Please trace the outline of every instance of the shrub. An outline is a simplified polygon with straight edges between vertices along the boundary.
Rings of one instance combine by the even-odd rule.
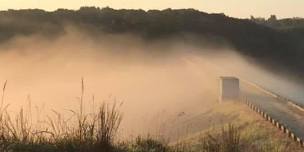
[[[207,136],[203,137],[201,140],[201,147],[203,152],[239,152],[241,151],[240,136],[240,132],[238,128],[230,124],[229,123],[228,127],[223,127],[221,133],[215,134],[217,133],[212,134],[208,133]]]

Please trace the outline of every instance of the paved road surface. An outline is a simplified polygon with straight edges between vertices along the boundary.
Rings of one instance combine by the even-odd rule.
[[[299,137],[304,140],[304,112],[294,107],[289,105],[287,101],[284,101],[274,97],[261,89],[249,84],[242,82],[241,85],[242,95],[247,98],[250,102],[254,104],[267,113],[273,118],[285,125]]]

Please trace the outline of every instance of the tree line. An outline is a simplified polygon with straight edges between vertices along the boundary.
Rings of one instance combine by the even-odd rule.
[[[291,19],[279,20],[274,16],[266,20],[258,19],[253,17],[250,19],[240,19],[229,17],[224,14],[210,14],[192,9],[183,9],[175,10],[171,9],[146,11],[142,10],[132,10],[124,9],[116,10],[108,7],[104,8],[92,7],[83,7],[78,10],[59,9],[52,12],[37,9],[19,10],[9,10],[0,12],[0,42],[3,42],[17,35],[21,35],[42,34],[51,37],[55,37],[63,33],[65,25],[72,24],[92,33],[111,33],[116,34],[131,33],[139,36],[147,40],[152,40],[164,38],[177,37],[185,40],[189,34],[193,35],[198,43],[206,38],[215,43],[219,42],[223,40],[231,45],[242,54],[252,57],[262,63],[268,63],[265,65],[280,65],[277,67],[284,67],[301,75],[304,73],[299,71],[304,68],[304,64],[303,60],[304,54],[304,28],[303,19]],[[288,28],[278,28],[278,23],[289,24],[290,21],[294,24]]]

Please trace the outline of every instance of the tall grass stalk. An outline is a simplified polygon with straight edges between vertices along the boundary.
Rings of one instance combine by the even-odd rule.
[[[54,110],[52,116],[48,116],[47,120],[43,121],[45,127],[39,128],[35,128],[35,125],[31,123],[31,115],[22,108],[17,115],[13,117],[7,112],[6,108],[1,107],[0,116],[0,152],[13,151],[18,151],[20,145],[24,145],[25,149],[34,145],[49,145],[58,151],[70,152],[93,152],[99,149],[105,149],[110,152],[115,146],[115,138],[122,120],[122,115],[119,110],[120,107],[115,104],[111,105],[104,103],[101,104],[96,112],[90,113],[88,114],[84,112],[84,95],[85,89],[84,80],[82,77],[81,84],[80,109],[76,111],[72,110],[72,117],[67,119],[60,113]],[[7,82],[6,80],[2,92],[2,103],[4,103],[4,95]]]
[[[2,111],[2,109],[4,106],[4,100],[7,83],[7,79],[4,83],[2,90],[1,103],[0,111],[1,109]]]

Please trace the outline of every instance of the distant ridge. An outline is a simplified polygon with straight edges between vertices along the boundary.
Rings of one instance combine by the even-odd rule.
[[[129,10],[125,9],[117,10],[110,8],[83,7],[78,10],[59,9],[52,12],[37,9],[29,10],[9,10],[0,12],[0,41],[4,42],[15,36],[20,35],[42,34],[48,37],[54,37],[58,36],[64,32],[64,27],[68,24],[72,24],[85,30],[93,36],[99,33],[108,33],[119,34],[130,33],[141,37],[147,40],[164,39],[175,37],[185,40],[185,42],[191,42],[194,40],[198,45],[202,41],[207,39],[214,44],[228,43],[241,53],[254,59],[273,69],[273,67],[293,73],[302,77],[304,74],[303,70],[304,66],[304,25],[299,24],[295,28],[291,27],[286,29],[279,28],[263,23],[248,19],[239,19],[226,16],[223,14],[210,14],[192,9],[183,9],[175,10],[171,9],[146,11],[142,10]],[[188,35],[193,36],[190,40]],[[286,22],[283,20],[277,22]]]

